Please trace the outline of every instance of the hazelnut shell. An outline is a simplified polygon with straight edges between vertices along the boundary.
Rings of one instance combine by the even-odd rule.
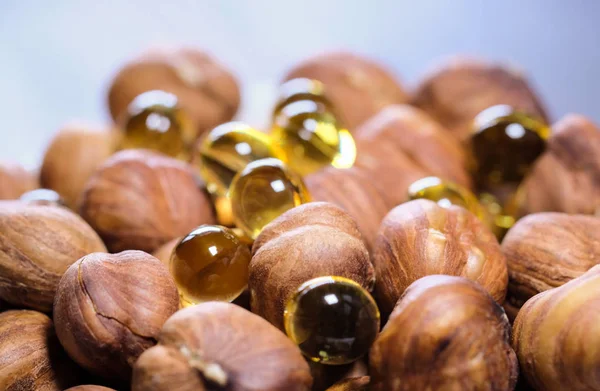
[[[61,343],[70,356],[80,365],[93,373],[103,377],[127,380],[131,374],[131,367],[142,352],[156,343],[156,338],[163,324],[179,308],[179,298],[176,286],[166,267],[157,259],[141,251],[127,251],[116,254],[94,253],[83,257],[68,269],[60,281],[54,305],[54,318],[57,334]]]
[[[510,344],[510,324],[501,306],[479,285],[465,278],[452,276],[432,275],[419,279],[409,286],[397,304],[386,325],[372,346],[370,353],[370,370],[372,391],[453,390],[494,390],[513,391],[517,380],[518,362]]]
[[[34,175],[26,170],[18,164],[6,162],[0,162],[0,200],[12,200],[17,199],[24,193],[38,187],[37,181]]]
[[[201,187],[198,177],[189,165],[174,159],[148,150],[125,150],[114,155],[102,164],[88,182],[84,191],[80,211],[82,216],[101,235],[111,253],[129,249],[137,249],[150,252],[172,239],[186,234],[199,225],[214,223],[213,210],[208,196]]]
[[[73,387],[66,390],[64,391],[117,391],[113,389],[101,386],[93,385],[82,385],[74,387]]]
[[[444,274],[468,278],[480,284],[499,304],[504,301],[508,279],[506,261],[495,236],[475,215],[463,208],[455,206],[445,208],[432,201],[419,199],[398,206],[388,213],[382,223],[373,253],[373,260],[377,277],[375,290],[380,310],[385,314],[390,312],[406,288],[412,283],[422,277],[432,274]]]
[[[315,202],[305,204],[289,210],[268,224],[258,236],[253,246],[253,255],[249,268],[249,287],[252,311],[266,319],[283,331],[283,314],[285,304],[302,283],[319,276],[339,276],[352,279],[370,292],[374,284],[374,270],[361,235],[355,222],[348,213],[333,204],[322,202]]]
[[[0,279],[0,299],[14,306],[31,308],[46,312],[51,311],[56,289],[61,277],[68,267],[89,252],[107,251],[100,238],[86,222],[78,216],[65,208],[52,206],[42,206],[16,201],[0,201],[0,208]]]
[[[368,376],[361,376],[363,377],[358,377],[346,379],[339,382],[328,388],[326,391],[369,391],[370,377]]]
[[[266,321],[246,310],[233,304],[220,302],[206,302],[179,311],[166,322],[158,338],[159,344],[143,353],[134,368],[132,386],[132,391],[185,391],[214,389],[210,385],[219,385],[221,389],[241,391],[309,391],[312,381],[309,369],[297,346],[282,333]]]

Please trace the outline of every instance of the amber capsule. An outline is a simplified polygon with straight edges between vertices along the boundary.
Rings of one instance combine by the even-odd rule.
[[[139,95],[129,105],[126,113],[122,119],[120,125],[122,132],[122,136],[120,144],[121,149],[139,148],[155,150],[170,156],[180,158],[186,158],[189,153],[189,148],[194,140],[196,133],[187,115],[178,105],[177,97],[170,93],[159,90],[152,90]]]
[[[230,187],[229,196],[231,200],[234,223],[251,239],[255,239],[266,225],[286,211],[299,205],[310,201],[310,197],[302,178],[277,159],[270,158],[258,160],[249,164],[234,177]]]
[[[515,110],[511,107],[506,105],[497,105],[484,110],[475,118],[473,135],[471,139],[472,151],[471,169],[478,192],[488,192],[495,194],[498,188],[511,184],[517,186],[529,172],[534,162],[544,151],[546,147],[546,141],[550,134],[550,128],[542,121]]]
[[[380,324],[380,316],[378,308],[372,296],[362,287],[357,283],[347,278],[332,276],[314,278],[302,284],[286,305],[284,315],[284,323],[286,332],[293,341],[298,344],[302,352],[313,361],[333,365],[347,364],[356,360],[367,353],[378,333]]]
[[[348,168],[352,166],[356,158],[356,145],[351,134],[337,119],[326,100],[313,98],[305,94],[298,94],[283,101],[288,103],[278,105],[273,115],[272,137],[279,146],[285,151],[289,166],[301,175],[307,175],[329,165],[339,168]]]
[[[23,201],[42,205],[61,206],[66,206],[64,200],[56,191],[44,188],[40,188],[26,192],[20,196],[20,200]]]
[[[248,267],[251,257],[249,247],[241,242],[232,230],[218,225],[202,225],[190,233],[180,241],[174,249],[170,261],[170,271],[178,288],[182,305],[187,306],[213,300],[224,301],[231,301],[238,297],[246,288],[248,279]]]
[[[283,107],[290,103],[301,100],[309,100],[323,103],[330,109],[332,108],[332,104],[326,96],[324,86],[320,81],[306,78],[296,78],[285,82],[279,87],[279,95],[274,112],[278,112]]]
[[[285,160],[284,152],[274,144],[269,135],[254,129],[242,122],[230,122],[219,126],[210,131],[204,140],[194,152],[193,162],[199,166],[200,173],[204,180],[210,193],[220,196],[225,196],[234,177],[238,172],[245,168],[248,163],[265,158],[275,158],[281,160]]]

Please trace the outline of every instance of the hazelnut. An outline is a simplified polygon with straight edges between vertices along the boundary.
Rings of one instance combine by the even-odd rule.
[[[352,131],[359,125],[387,105],[404,103],[408,101],[408,96],[395,78],[379,64],[368,58],[346,52],[329,52],[306,59],[290,70],[284,79],[307,78],[321,81],[324,85],[326,95],[344,124]]]
[[[519,220],[508,232],[502,243],[502,250],[507,260],[509,279],[506,308],[509,315],[515,315],[524,302],[539,293],[559,286],[581,275],[594,266],[600,263],[600,219],[591,216],[579,215],[572,215],[548,212],[530,215]]]
[[[481,59],[456,57],[440,64],[427,75],[414,93],[413,104],[427,112],[461,141],[465,141],[470,138],[472,131],[472,122],[477,114],[494,105],[505,104],[540,118],[548,122],[548,117],[541,102],[526,79],[520,72],[505,65],[487,62]]]
[[[535,390],[561,391],[566,390],[600,390],[600,380],[598,376],[598,368],[600,368],[600,355],[598,351],[600,344],[600,330],[598,326],[600,319],[597,304],[600,297],[600,266],[595,266],[579,277],[559,287],[548,290],[537,295],[526,302],[519,312],[513,326],[513,347],[518,357],[522,373]]]
[[[432,275],[417,280],[408,287],[394,309],[388,322],[371,348],[370,357],[370,370],[372,389],[376,391],[449,390],[513,390],[517,381],[518,367],[516,356],[510,345],[510,324],[501,306],[480,286],[465,278],[452,276]]]
[[[178,101],[182,108],[187,112],[199,135],[222,123],[229,121],[234,117],[240,103],[240,92],[237,82],[232,74],[222,65],[206,53],[198,49],[181,47],[168,47],[149,50],[126,63],[113,79],[108,92],[108,105],[113,118],[116,122],[125,114],[128,106],[134,98],[144,92],[152,90],[161,90],[172,93],[178,97]]]
[[[382,313],[389,313],[406,288],[412,283],[422,277],[432,274],[444,274],[465,277],[478,283],[500,304],[504,301],[508,279],[506,261],[495,236],[475,215],[463,208],[455,206],[445,208],[432,201],[420,199],[402,204],[391,210],[382,222],[373,253],[373,258],[377,279],[375,288],[376,296]]]
[[[253,246],[253,257],[250,264],[248,286],[250,293],[252,311],[266,319],[283,331],[283,313],[285,304],[302,283],[319,276],[337,276],[349,278],[370,292],[374,286],[374,271],[366,248],[356,224],[349,214],[333,204],[322,202],[314,202],[305,204],[289,210],[268,224],[257,238]]]
[[[547,211],[555,211],[576,214],[600,214],[600,158],[600,128],[583,116],[571,114],[565,117],[553,126],[553,132],[548,142],[547,151],[539,159],[523,185],[525,197],[522,208],[521,214],[526,214]]]
[[[35,176],[16,163],[0,162],[0,200],[10,200],[17,199],[24,193],[38,187],[36,181]]]
[[[209,224],[214,222],[214,216],[208,195],[200,187],[199,180],[191,167],[184,163],[154,152],[143,150],[126,150],[117,153],[102,164],[88,182],[83,193],[80,211],[83,218],[101,235],[111,253],[129,249],[137,249],[151,252],[173,238],[184,235],[197,226],[205,223]]]
[[[335,384],[331,387],[325,391],[369,391],[370,377],[368,376],[363,376],[361,377],[351,378],[343,380]]]
[[[313,385],[312,389],[315,391],[322,391],[334,386],[334,384],[342,383],[347,379],[351,379],[365,377],[368,373],[367,363],[362,358],[350,364],[338,365],[325,365],[311,361],[307,359],[313,379]]]
[[[366,169],[380,182],[384,182],[384,190],[398,182],[398,168],[415,166],[414,171],[422,171],[421,177],[433,175],[469,188],[472,183],[466,168],[466,155],[460,143],[449,134],[447,130],[438,123],[424,111],[409,105],[393,105],[383,109],[357,129],[355,135],[358,152],[356,165]],[[404,186],[402,194],[403,198],[394,200],[394,206],[406,200],[406,193],[408,186]],[[381,170],[389,174],[386,179],[377,173]],[[387,150],[391,151],[389,155],[384,153]],[[385,170],[386,166],[390,169]]]
[[[172,253],[175,248],[179,243],[183,237],[176,237],[161,246],[151,254],[155,257],[168,267],[169,267]]]
[[[107,250],[98,236],[80,217],[63,207],[42,206],[16,201],[1,201],[0,206],[0,276],[0,299],[18,307],[32,308],[45,312],[50,312],[59,280],[67,268],[81,257],[91,252]]]
[[[107,378],[128,379],[131,374],[131,366],[143,351],[156,343],[156,337],[164,322],[179,308],[179,298],[176,286],[166,267],[157,259],[141,251],[126,251],[117,254],[95,253],[85,256],[69,267],[60,281],[54,304],[54,319],[59,340],[69,355],[80,365],[93,373]]]
[[[115,134],[110,131],[93,127],[88,125],[71,123],[65,126],[57,133],[46,150],[40,173],[40,182],[43,187],[54,190],[61,195],[69,207],[76,208],[80,196],[87,180],[100,164],[114,152]]]
[[[381,221],[390,208],[385,197],[386,193],[381,192],[368,173],[358,168],[340,169],[330,167],[306,177],[305,183],[314,201],[330,202],[344,209],[348,214],[354,218],[368,248],[372,248]]]
[[[64,391],[115,391],[114,389],[101,386],[93,385],[82,385],[74,387],[73,387],[66,390]]]
[[[297,346],[282,333],[263,319],[236,305],[222,302],[206,302],[179,311],[166,322],[158,337],[159,344],[143,353],[134,367],[132,386],[132,391],[182,391],[222,389],[241,391],[309,390],[312,382],[308,367]]]
[[[0,390],[27,391],[31,390],[44,391],[61,391],[77,383],[80,371],[62,349],[56,337],[51,318],[39,312],[28,310],[10,310],[0,314]]]

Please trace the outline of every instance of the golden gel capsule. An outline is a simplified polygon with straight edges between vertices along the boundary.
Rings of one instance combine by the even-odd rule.
[[[320,81],[306,78],[297,78],[284,82],[279,89],[279,95],[274,112],[278,112],[283,107],[290,103],[301,100],[307,100],[324,103],[330,110],[332,108],[332,104],[325,95],[325,90],[323,85]]]
[[[347,278],[332,276],[314,278],[302,284],[286,305],[284,313],[284,322],[286,333],[300,348],[303,354],[315,362],[319,362],[323,364],[338,365],[350,363],[358,359],[367,353],[378,333],[380,325],[380,316],[378,308],[372,296],[362,287],[357,283]]]
[[[194,161],[199,165],[200,173],[204,180],[210,193],[220,196],[226,195],[234,176],[251,162],[266,158],[275,158],[281,160],[285,160],[284,152],[274,144],[270,136],[240,122],[231,122],[219,126],[210,131],[195,153]]]
[[[222,301],[231,301],[235,299],[246,289],[248,278],[248,267],[251,257],[249,246],[241,242],[232,230],[218,225],[202,225],[184,237],[174,249],[170,261],[170,271],[178,288],[182,305],[187,306],[194,305],[202,302],[215,300]]]
[[[122,134],[120,142],[120,149],[140,148],[154,150],[176,158],[186,158],[189,153],[189,149],[195,138],[195,130],[187,115],[178,105],[177,97],[170,93],[158,90],[153,90],[141,94],[132,101],[120,123]]]
[[[254,240],[267,224],[288,210],[310,201],[310,197],[301,177],[288,168],[284,163],[277,159],[269,158],[256,161],[249,164],[235,176],[231,184],[229,195],[231,201],[233,218],[236,226],[242,230],[249,237]]]
[[[282,94],[282,100],[276,107],[273,116],[272,136],[274,140],[284,151],[287,157],[288,163],[293,170],[304,176],[329,165],[339,168],[348,168],[352,166],[356,158],[356,147],[353,137],[347,129],[342,126],[334,114],[330,104],[324,96],[301,89],[295,94],[289,92]],[[288,83],[297,82],[311,82],[306,79],[295,79],[283,85],[289,87]]]

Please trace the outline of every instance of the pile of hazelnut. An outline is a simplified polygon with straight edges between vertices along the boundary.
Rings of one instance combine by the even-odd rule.
[[[303,61],[285,75],[269,129],[258,130],[233,120],[240,104],[240,89],[232,73],[208,54],[193,48],[165,48],[148,51],[130,60],[113,76],[107,101],[114,123],[104,129],[71,122],[57,133],[47,149],[39,172],[30,172],[16,164],[0,163],[0,390],[139,391],[280,391],[600,390],[600,265],[600,129],[582,115],[569,115],[552,124],[540,100],[523,75],[506,66],[472,58],[455,58],[436,67],[409,93],[380,63],[345,52],[324,53]]]

